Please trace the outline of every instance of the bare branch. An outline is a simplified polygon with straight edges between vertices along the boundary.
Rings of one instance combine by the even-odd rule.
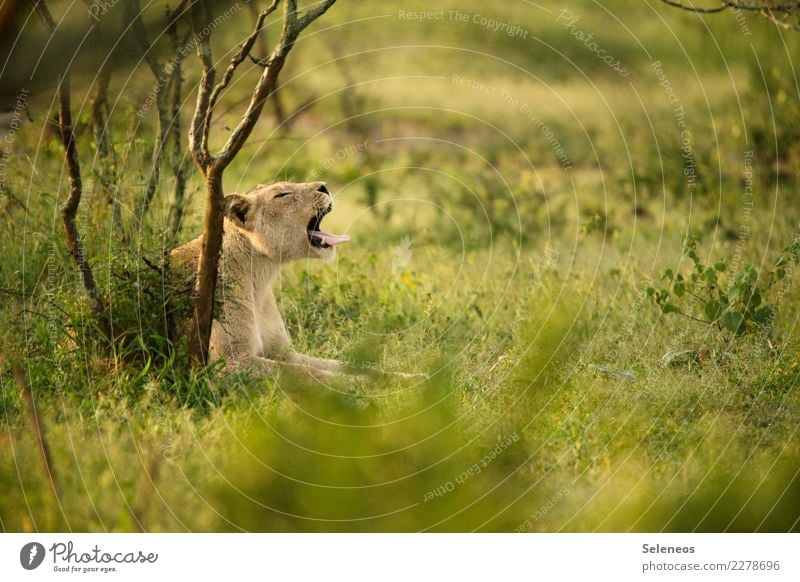
[[[296,0],[286,0],[286,4],[284,10],[284,30],[288,29],[292,29],[296,28],[297,24],[297,4]]]
[[[56,24],[44,1],[45,0],[30,0],[37,14],[49,32],[53,33],[56,29]]]
[[[99,170],[98,174],[103,193],[111,209],[113,223],[123,239],[125,238],[121,216],[121,206],[119,200],[116,167],[116,152],[112,132],[108,99],[108,90],[111,79],[112,64],[109,57],[100,66],[96,80],[95,92],[91,101],[91,115],[97,158],[99,158]],[[98,44],[103,47],[102,28],[96,28],[95,33]]]
[[[249,36],[244,41],[237,52],[232,58],[224,74],[222,79],[214,88],[209,99],[209,114],[210,116],[221,92],[227,87],[231,80],[237,67],[248,57],[257,38],[262,29],[265,20],[278,6],[279,0],[273,0],[271,4],[265,9],[259,13],[253,30]]]
[[[189,137],[189,144],[190,150],[197,164],[206,176],[214,161],[208,149],[208,135],[210,128],[210,115],[209,106],[211,93],[215,84],[216,72],[213,62],[209,36],[203,33],[203,28],[207,11],[204,0],[197,0],[191,4],[192,26],[194,33],[197,54],[201,64],[201,78],[198,86],[196,107],[192,121]]]
[[[174,11],[165,6],[166,25],[164,29],[171,41],[173,53],[170,61],[162,64],[153,51],[143,24],[138,0],[126,0],[126,9],[140,48],[155,79],[155,84],[151,99],[155,101],[157,116],[157,134],[154,144],[150,167],[144,192],[134,214],[142,224],[158,189],[162,166],[168,139],[173,135],[173,157],[180,154],[180,125],[180,110],[173,105],[170,110],[169,95],[171,90],[180,94],[181,88],[182,63],[187,53],[182,47],[178,31],[178,20],[185,12],[189,0],[182,0]],[[176,179],[176,191],[181,197],[185,181],[182,169],[172,163],[173,173]]]
[[[660,0],[666,4],[687,11],[700,14],[705,14],[718,13],[729,9],[736,10],[747,11],[757,13],[779,26],[786,29],[799,30],[798,25],[787,22],[776,17],[775,13],[783,14],[785,18],[800,10],[800,0],[775,4],[764,1],[753,1],[721,0],[720,6],[704,7],[697,7],[685,4],[676,0]]]
[[[707,8],[689,6],[673,0],[660,0],[665,4],[688,11],[698,13],[716,13],[721,12],[728,9],[730,7],[726,4],[719,6]]]
[[[269,63],[266,57],[262,58],[258,58],[251,55],[248,55],[249,59],[256,65],[261,67],[264,68],[268,67]]]
[[[158,61],[154,50],[147,35],[141,16],[141,10],[139,0],[126,0],[124,5],[128,15],[126,19],[130,22],[134,37],[142,52],[144,58],[153,75],[158,79],[162,78],[164,71],[164,67]]]
[[[288,126],[285,122],[286,118],[285,109],[281,93],[276,85],[271,96],[271,101],[274,111],[279,132],[284,135],[288,130]],[[259,36],[257,40],[261,54],[265,55],[269,54],[269,45],[267,32],[265,29]],[[252,15],[254,20],[258,19],[259,12],[254,2],[249,2],[248,6]],[[255,58],[250,54],[247,56],[256,64],[262,66],[266,66],[266,62]]]
[[[167,96],[164,87],[168,69],[159,61],[148,37],[141,15],[140,0],[125,0],[125,9],[127,13],[127,19],[131,24],[134,36],[145,60],[156,82],[153,93],[158,117],[156,137],[144,193],[139,203],[135,214],[141,224],[157,191],[163,155],[164,143],[167,138],[168,129],[167,110]]]
[[[321,16],[334,4],[336,0],[325,0],[315,7],[306,11],[299,19],[297,23],[298,28],[297,33],[298,34],[304,30],[309,24]]]
[[[774,4],[763,0],[759,3],[753,3],[735,2],[732,0],[726,0],[726,3],[730,5],[733,8],[737,8],[741,10],[748,10],[756,12],[778,12],[790,14],[800,8],[800,0],[778,4]]]
[[[782,19],[780,19],[774,15],[771,9],[767,8],[761,11],[761,15],[774,24],[781,28],[788,30],[793,30],[795,31],[800,30],[800,21],[794,23],[788,22],[786,19],[791,15],[785,12]]]
[[[173,16],[180,13],[181,6],[173,12],[168,14],[169,24],[167,28],[175,55],[170,83],[170,89],[172,93],[171,108],[171,131],[172,135],[171,162],[173,175],[175,179],[173,204],[170,221],[172,235],[177,234],[182,221],[186,184],[186,161],[182,154],[181,142],[182,134],[181,111],[183,90],[182,62],[186,52],[179,49],[187,42],[189,33],[181,38],[177,30],[176,21]],[[188,0],[183,0],[182,5]]]
[[[277,79],[287,56],[299,34],[315,19],[322,15],[334,4],[336,0],[326,0],[313,9],[309,10],[298,18],[296,0],[287,0],[284,9],[284,24],[280,39],[267,60],[265,68],[254,90],[246,111],[217,156],[216,165],[222,168],[226,167],[239,151],[251,133],[270,94],[274,91]]]
[[[174,26],[175,21],[178,17],[184,13],[188,0],[181,0],[175,10],[171,10],[167,7],[166,11],[167,13],[167,18],[170,22],[169,26]]]

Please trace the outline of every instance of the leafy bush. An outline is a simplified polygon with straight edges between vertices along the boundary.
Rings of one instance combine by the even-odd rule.
[[[800,241],[795,240],[774,258],[772,269],[761,277],[752,263],[745,263],[740,271],[734,275],[722,276],[730,269],[729,260],[720,260],[711,265],[701,260],[697,251],[698,237],[690,232],[685,239],[682,254],[693,262],[693,270],[686,276],[666,267],[661,270],[661,280],[667,282],[667,286],[658,290],[652,286],[646,287],[646,293],[664,314],[674,313],[694,321],[716,326],[721,330],[739,335],[760,328],[769,328],[775,319],[777,308],[776,303],[770,301],[775,285],[787,278],[796,263],[800,249]]]

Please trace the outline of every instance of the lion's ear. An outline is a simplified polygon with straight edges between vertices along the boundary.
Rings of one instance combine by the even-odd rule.
[[[251,201],[247,198],[238,194],[232,194],[225,197],[225,216],[241,228],[247,228],[247,222],[251,209]]]

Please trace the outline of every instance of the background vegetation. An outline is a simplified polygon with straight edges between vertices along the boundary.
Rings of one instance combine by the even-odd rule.
[[[109,90],[122,218],[119,224],[102,190],[88,100],[97,70],[73,74],[73,106],[87,187],[79,216],[87,250],[120,340],[111,354],[91,338],[91,315],[63,242],[57,210],[67,191],[61,147],[48,131],[53,89],[36,89],[28,101],[31,116],[6,143],[10,149],[0,204],[0,322],[4,354],[0,427],[0,529],[7,531],[788,531],[800,524],[798,297],[793,275],[796,251],[774,259],[797,239],[798,83],[792,64],[800,37],[747,15],[727,13],[703,18],[671,9],[659,2],[583,1],[562,4],[440,2],[441,18],[421,20],[407,15],[432,9],[426,2],[372,3],[341,0],[299,40],[282,74],[281,96],[291,125],[278,127],[268,112],[226,174],[225,192],[245,191],[261,181],[326,179],[337,202],[325,225],[354,237],[332,264],[304,263],[287,267],[276,289],[297,350],[388,370],[427,371],[428,382],[343,378],[323,387],[285,376],[276,380],[224,372],[219,364],[190,372],[168,340],[168,314],[180,315],[175,290],[158,268],[166,251],[201,231],[202,178],[188,165],[186,210],[177,234],[171,232],[173,176],[163,171],[148,217],[139,225],[134,211],[147,186],[156,112],[137,116],[155,82],[147,68],[129,62],[115,70]],[[675,279],[721,262],[719,289],[760,287],[773,311],[740,333],[702,310],[720,292],[707,277],[690,288],[703,302],[681,294],[681,311],[712,324],[681,317],[648,297],[664,287],[675,298]],[[248,62],[227,93],[229,109],[215,117],[216,136],[237,120],[260,67]],[[21,362],[49,443],[54,484],[48,479],[20,385],[10,371]],[[234,50],[252,25],[244,9],[214,31],[216,55]],[[197,78],[195,55],[186,60],[184,128],[190,115]],[[625,77],[600,59],[591,42],[628,68]],[[695,257],[683,254],[688,232],[696,234]],[[767,291],[767,272],[785,271]]]

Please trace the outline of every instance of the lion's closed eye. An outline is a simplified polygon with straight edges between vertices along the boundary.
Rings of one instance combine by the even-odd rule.
[[[275,199],[280,198],[281,198],[292,195],[294,193],[290,192],[281,192],[274,197]]]

